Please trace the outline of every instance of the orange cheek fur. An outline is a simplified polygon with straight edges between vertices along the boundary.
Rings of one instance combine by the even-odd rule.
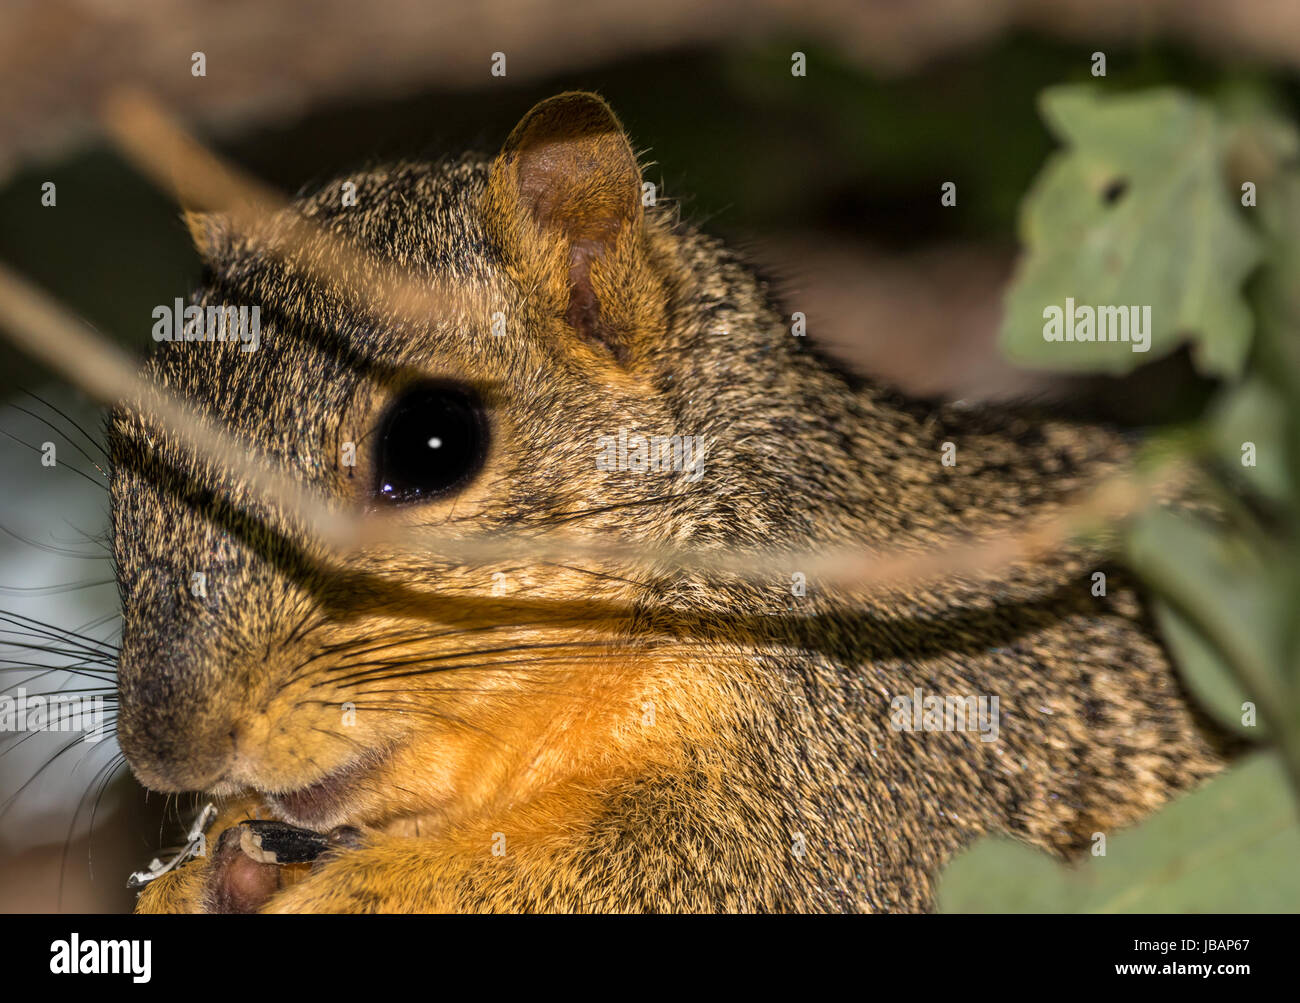
[[[443,577],[439,588],[450,623],[394,616],[360,618],[309,638],[298,660],[346,642],[361,653],[316,660],[309,671],[287,677],[241,724],[240,776],[249,785],[263,791],[301,787],[369,752],[383,752],[383,758],[352,782],[315,829],[350,823],[396,834],[423,835],[513,806],[567,784],[598,784],[604,779],[644,769],[648,762],[677,760],[685,744],[705,741],[722,697],[705,684],[682,688],[683,667],[700,654],[684,644],[630,637],[628,627],[634,588],[572,570],[511,568],[509,595],[492,600],[492,571],[481,570]],[[510,607],[511,601],[526,603],[527,615]],[[512,625],[531,616],[530,626]]]

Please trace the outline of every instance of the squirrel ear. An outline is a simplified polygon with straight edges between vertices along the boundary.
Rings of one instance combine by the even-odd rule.
[[[559,254],[567,265],[568,302],[564,317],[583,339],[601,344],[622,360],[626,347],[619,335],[619,308],[614,301],[631,276],[626,272],[643,261],[643,217],[640,169],[631,146],[615,114],[600,97],[586,92],[567,92],[540,102],[514,128],[493,165],[489,187],[490,214],[508,228],[532,230],[507,241],[527,258],[539,255],[545,260]]]
[[[218,248],[225,238],[227,230],[225,219],[220,213],[185,210],[182,215],[194,246],[201,257],[207,260],[216,259]]]

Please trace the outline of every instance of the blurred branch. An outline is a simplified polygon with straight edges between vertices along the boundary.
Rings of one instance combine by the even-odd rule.
[[[1167,37],[1213,53],[1292,66],[1300,64],[1300,6],[1268,0],[1050,0],[931,0],[906,4],[849,0],[718,0],[704,8],[687,0],[665,0],[647,5],[605,2],[523,3],[518,0],[482,0],[474,5],[429,4],[420,0],[373,0],[362,7],[344,0],[267,3],[262,0],[133,0],[128,5],[97,0],[9,0],[0,37],[0,90],[12,97],[0,106],[0,177],[28,159],[57,155],[95,135],[98,97],[124,83],[145,88],[191,121],[218,127],[282,122],[329,104],[388,98],[434,88],[478,88],[584,70],[603,63],[674,48],[747,44],[780,37],[821,45],[870,70],[895,75],[1025,28],[1071,41],[1129,46]],[[508,77],[492,77],[489,70],[493,52],[506,53]],[[191,76],[190,54],[200,51],[206,56],[207,77]]]
[[[531,559],[538,562],[609,559],[766,581],[774,568],[805,568],[811,579],[858,595],[948,579],[989,580],[1018,565],[1047,557],[1080,535],[1115,526],[1171,492],[1188,474],[1177,456],[1144,475],[1130,468],[1100,480],[1073,503],[1051,507],[1016,533],[967,534],[903,541],[884,553],[840,544],[813,552],[720,552],[638,541],[554,534],[539,538],[516,534],[460,537],[361,511],[340,510],[280,465],[253,454],[215,422],[134,371],[134,365],[119,350],[15,274],[0,266],[0,321],[14,343],[48,362],[79,388],[109,404],[121,403],[180,441],[184,449],[201,462],[236,476],[241,483],[236,503],[248,498],[300,521],[320,546],[323,564],[343,566],[358,546],[381,544],[407,554],[438,557],[462,565]]]
[[[814,553],[721,553],[649,543],[554,535],[539,539],[510,534],[466,539],[362,511],[341,511],[278,465],[252,455],[215,423],[137,373],[121,353],[19,277],[0,267],[0,320],[14,342],[64,374],[72,383],[108,404],[120,402],[176,437],[190,454],[217,470],[236,473],[245,491],[270,509],[289,512],[323,546],[325,563],[345,563],[357,546],[381,544],[414,554],[434,554],[457,563],[478,564],[523,558],[552,561],[611,556],[628,561],[764,580],[772,567],[804,567],[812,579],[860,593],[955,577],[986,579],[1060,549],[1076,536],[1129,517],[1163,495],[1186,474],[1176,462],[1145,476],[1131,469],[1097,482],[1081,500],[1047,510],[1018,533],[962,534],[941,540],[903,541],[892,551],[872,553],[859,546],[830,545]],[[202,147],[149,97],[124,91],[105,102],[108,128],[125,151],[149,176],[181,198],[189,197],[232,214],[232,222],[249,237],[258,231],[266,215],[282,210],[285,202]],[[376,264],[365,251],[300,219],[277,252],[304,264],[319,281],[340,280],[348,271],[370,276]],[[417,319],[423,304],[417,282],[407,275],[390,283],[362,282],[349,292],[369,308],[410,309]]]

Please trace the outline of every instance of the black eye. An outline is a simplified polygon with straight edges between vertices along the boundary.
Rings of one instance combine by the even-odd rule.
[[[403,503],[432,499],[466,485],[481,468],[485,459],[488,438],[485,412],[476,394],[467,388],[431,383],[408,388],[390,406],[381,423],[378,440],[376,494],[389,502]]]

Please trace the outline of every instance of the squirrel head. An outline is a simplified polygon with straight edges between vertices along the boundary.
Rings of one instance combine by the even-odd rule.
[[[384,166],[328,184],[250,235],[215,213],[187,218],[207,270],[191,303],[207,321],[227,307],[258,307],[257,348],[237,339],[163,341],[147,362],[148,374],[331,498],[393,510],[410,524],[458,532],[573,530],[664,539],[762,537],[763,520],[733,518],[738,491],[764,493],[762,442],[713,468],[719,400],[734,397],[739,422],[784,376],[739,381],[780,336],[760,288],[717,244],[682,230],[663,206],[647,206],[635,153],[611,109],[595,95],[570,92],[540,103],[522,119],[495,158]],[[308,535],[290,520],[247,501],[231,474],[198,463],[167,435],[120,408],[111,421],[113,544],[124,608],[119,737],[138,779],[157,791],[262,792],[281,818],[315,828],[450,813],[645,745],[644,706],[682,718],[660,733],[689,737],[695,695],[659,684],[684,664],[635,641],[636,605],[661,585],[617,567],[538,565],[468,567],[373,550],[356,557],[354,575],[319,572]],[[331,284],[265,252],[265,242],[291,230],[298,215],[366,250],[380,268],[440,285],[444,308],[421,324],[388,315],[343,277]]]

